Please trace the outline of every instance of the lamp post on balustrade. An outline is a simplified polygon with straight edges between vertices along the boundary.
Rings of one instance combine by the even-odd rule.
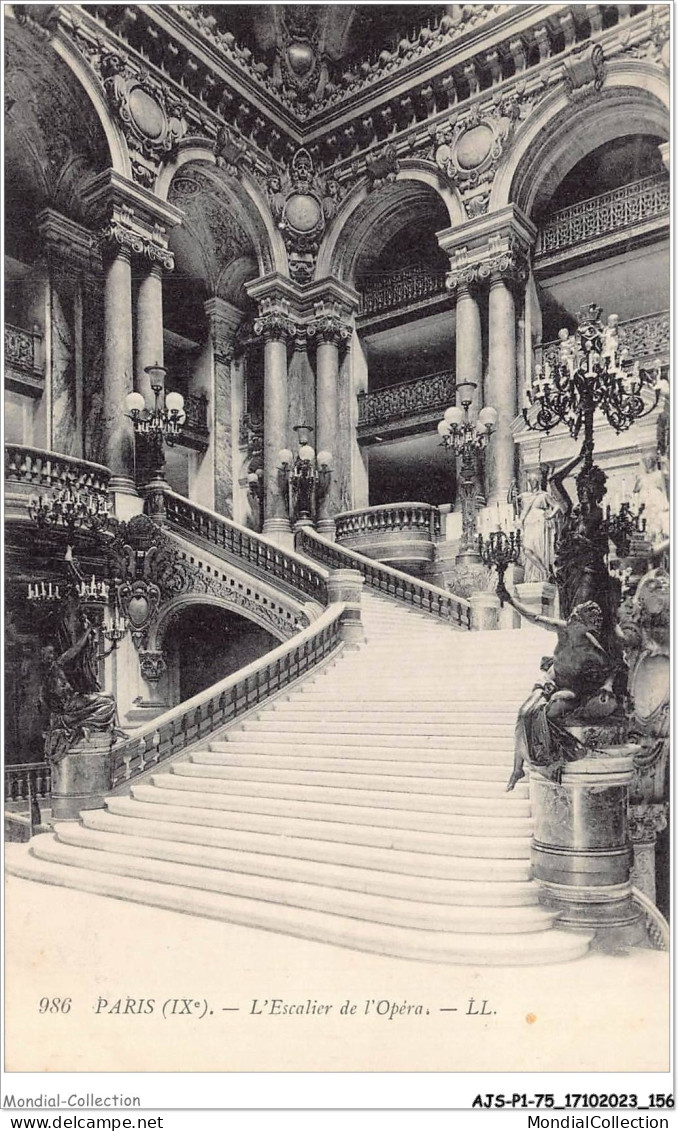
[[[136,391],[128,394],[126,400],[127,414],[132,421],[135,433],[141,442],[145,466],[144,471],[147,481],[145,485],[146,509],[151,513],[164,513],[165,468],[164,445],[172,446],[180,435],[186,419],[183,397],[179,392],[164,392],[167,369],[157,363],[144,369],[150,379],[150,385],[154,395],[154,402],[152,406],[147,405],[142,394]]]
[[[476,384],[470,380],[457,385],[461,404],[448,408],[437,427],[443,445],[452,451],[459,464],[459,493],[462,517],[462,535],[457,562],[467,561],[480,562],[477,544],[477,467],[479,453],[486,447],[497,420],[497,411],[491,406],[484,407],[474,422],[469,418],[469,410]]]

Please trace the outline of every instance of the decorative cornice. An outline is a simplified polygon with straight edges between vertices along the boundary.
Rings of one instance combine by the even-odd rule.
[[[86,202],[93,214],[99,220],[101,238],[104,248],[120,249],[141,257],[165,270],[173,270],[174,258],[168,246],[167,231],[181,222],[183,214],[178,208],[161,200],[145,189],[131,182],[109,169],[97,177],[87,189]]]
[[[51,208],[45,208],[36,216],[36,225],[43,242],[46,255],[55,261],[77,271],[88,271],[100,269],[101,265],[96,236],[93,232]]]

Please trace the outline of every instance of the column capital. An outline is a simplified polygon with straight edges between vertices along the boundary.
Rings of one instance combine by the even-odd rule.
[[[515,205],[511,204],[497,212],[479,216],[455,228],[438,233],[438,242],[450,259],[450,271],[446,278],[447,290],[452,290],[475,283],[482,283],[488,280],[525,281],[529,272],[529,258],[537,233],[536,227]]]
[[[344,347],[350,341],[352,330],[350,319],[350,310],[340,301],[324,299],[314,304],[313,317],[306,325],[306,332],[309,340],[314,341],[318,344],[329,343]]]
[[[167,232],[182,222],[183,214],[178,208],[156,197],[149,191],[109,169],[95,178],[85,192],[85,202],[99,227],[101,243],[104,250],[111,248],[116,252],[126,248],[129,254],[140,257],[164,270],[173,270],[174,257],[168,246]]]
[[[48,257],[77,271],[85,271],[100,268],[100,258],[96,235],[87,228],[51,208],[44,208],[36,218],[37,227]]]

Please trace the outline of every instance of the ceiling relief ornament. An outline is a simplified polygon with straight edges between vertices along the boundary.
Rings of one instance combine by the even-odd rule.
[[[342,194],[338,183],[316,172],[312,158],[306,148],[300,148],[295,154],[288,170],[281,174],[274,172],[267,177],[265,185],[272,214],[282,234],[288,252],[290,274],[296,283],[305,284],[312,279],[319,245],[327,224],[336,214]]]
[[[431,155],[441,175],[450,183],[463,191],[493,180],[497,166],[513,137],[516,124],[520,117],[520,108],[515,100],[505,99],[494,105],[474,108],[469,114],[447,122],[433,131],[433,146]]]
[[[310,5],[301,4],[281,8],[278,51],[273,65],[272,86],[284,89],[290,103],[310,104],[315,101],[318,93],[327,80],[327,65],[322,58],[318,18]]]
[[[374,191],[388,184],[395,182],[400,166],[397,149],[393,144],[388,144],[366,157],[365,168],[368,180],[368,191]]]
[[[94,62],[103,84],[109,104],[119,119],[128,145],[133,154],[132,169],[134,179],[149,188],[153,184],[159,163],[170,154],[187,131],[186,105],[141,67],[129,59],[124,53],[102,49]]]
[[[226,124],[219,129],[215,142],[215,162],[218,168],[222,169],[228,177],[239,177],[241,170],[241,166],[247,151],[247,144],[233,132]]]

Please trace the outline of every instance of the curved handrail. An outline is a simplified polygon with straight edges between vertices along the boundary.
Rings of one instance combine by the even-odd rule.
[[[375,531],[389,531],[414,530],[425,533],[432,538],[439,536],[441,528],[440,513],[437,507],[430,503],[407,501],[403,502],[382,504],[357,510],[342,512],[335,516],[336,538],[339,543],[343,538]]]
[[[264,571],[267,575],[277,578],[324,606],[328,605],[327,574],[321,569],[315,568],[304,558],[291,551],[282,550],[262,536],[205,507],[201,506],[166,488],[163,492],[167,522],[178,530],[200,537],[210,544]]]
[[[330,605],[316,621],[289,640],[257,660],[160,715],[114,747],[111,759],[111,787],[121,786],[150,767],[163,761],[224,726],[286,686],[316,665],[341,645],[341,618],[346,608],[345,603],[337,602]]]
[[[448,622],[456,627],[471,629],[471,607],[468,601],[403,572],[378,562],[352,550],[342,547],[307,528],[301,528],[296,535],[296,546],[331,569],[351,568],[359,570],[368,586]]]
[[[111,473],[108,467],[56,452],[24,445],[9,443],[5,445],[5,481],[25,482],[29,484],[47,487],[61,486],[65,479],[76,478],[77,486],[103,493],[107,491]]]

